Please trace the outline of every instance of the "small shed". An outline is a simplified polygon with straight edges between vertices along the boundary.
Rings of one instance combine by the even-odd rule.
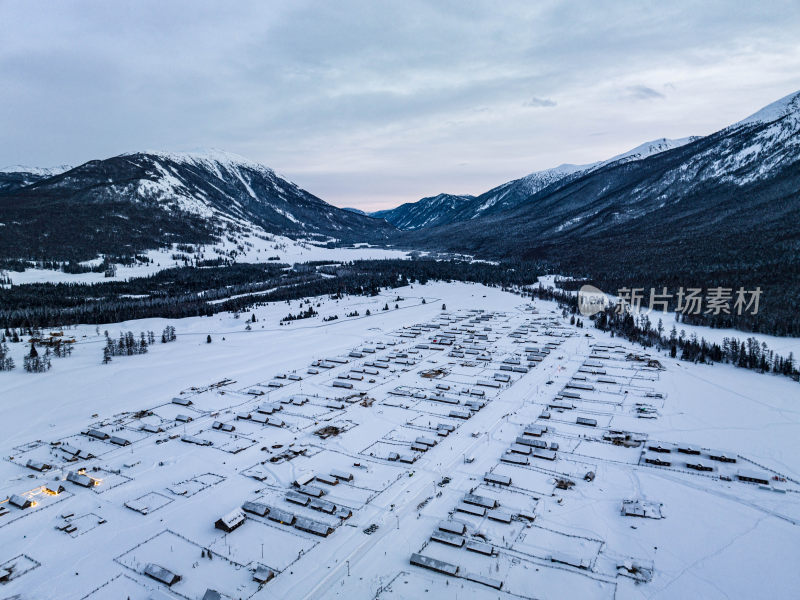
[[[416,553],[412,553],[410,560],[411,565],[422,567],[447,575],[454,576],[458,574],[459,566]]]
[[[254,501],[247,501],[242,505],[242,509],[247,512],[260,516],[264,516],[271,510],[266,504]]]
[[[324,523],[305,518],[297,518],[297,519],[294,525],[297,529],[323,537],[326,537],[335,531],[332,527]]]
[[[687,469],[688,468],[699,471],[708,472],[713,471],[714,467],[708,464],[703,463],[698,461],[698,462],[686,462]]]
[[[469,412],[461,410],[454,410],[450,411],[448,416],[455,418],[464,419],[469,419],[471,415],[470,414]]]
[[[214,444],[210,441],[205,439],[190,435],[184,435],[181,437],[181,441],[194,444],[201,446],[210,446]]]
[[[8,500],[9,504],[17,508],[22,509],[26,509],[32,507],[34,503],[30,499],[20,495],[16,494],[10,496]]]
[[[488,483],[507,486],[511,485],[512,479],[508,476],[491,473],[486,473],[484,477],[484,481]]]
[[[272,507],[270,507],[268,513],[267,517],[268,519],[282,524],[291,525],[295,523],[296,517],[295,515],[287,511]]]
[[[462,547],[465,542],[465,538],[461,536],[441,531],[435,531],[431,534],[430,539],[437,542],[458,547]]]
[[[486,508],[479,506],[472,505],[465,502],[461,502],[456,506],[456,510],[464,513],[482,517],[486,515]]]
[[[490,544],[482,542],[475,540],[471,540],[467,542],[466,547],[467,550],[478,553],[488,556],[492,556],[495,552],[494,547]]]
[[[334,503],[321,499],[318,498],[310,500],[309,504],[309,508],[328,514],[332,514],[337,511],[337,507]]]
[[[176,574],[169,570],[163,567],[153,563],[148,563],[145,567],[144,574],[159,582],[163,583],[169,587],[181,580],[181,576]]]
[[[512,519],[512,515],[504,511],[496,509],[487,511],[487,517],[492,520],[508,524]]]
[[[253,576],[253,580],[263,585],[271,580],[275,577],[275,572],[263,565],[258,565],[255,570]]]
[[[43,486],[45,492],[51,495],[57,495],[64,491],[65,491],[65,487],[61,484],[59,480],[55,482],[48,483]]]
[[[88,476],[83,473],[69,471],[66,477],[67,481],[69,481],[75,484],[83,487],[90,488],[95,485],[95,480]]]
[[[291,490],[286,493],[285,500],[288,502],[296,504],[302,506],[307,506],[311,500],[310,497],[292,490]]]
[[[464,535],[466,531],[466,526],[464,523],[451,521],[440,521],[438,528],[440,530],[448,533],[460,535]]]
[[[544,427],[535,425],[532,425],[525,428],[523,435],[538,437],[542,436],[543,434],[547,432],[547,428],[545,425]]]
[[[29,459],[25,465],[29,468],[41,472],[48,470],[52,468],[49,464],[32,460],[33,459]]]
[[[236,509],[223,516],[215,522],[215,528],[222,530],[229,533],[244,524],[246,517],[241,509]]]
[[[493,509],[497,506],[497,502],[495,499],[473,494],[468,494],[464,496],[463,502],[474,505],[489,509]]]
[[[536,448],[533,453],[533,457],[547,460],[554,461],[557,456],[555,450],[550,450],[540,449]]]
[[[353,481],[353,477],[352,473],[339,470],[335,469],[330,469],[330,475],[336,478],[341,481]]]
[[[315,486],[307,485],[299,485],[298,490],[299,492],[308,496],[317,498],[321,497],[324,493],[322,489]]]
[[[752,471],[743,471],[739,470],[736,475],[738,480],[751,483],[756,483],[764,485],[769,485],[770,483],[768,476]]]
[[[718,451],[710,450],[709,453],[709,458],[720,462],[733,463],[737,462],[736,456],[732,454],[727,452]]]
[[[653,452],[664,453],[671,453],[672,448],[667,445],[655,442],[653,442],[648,444],[647,448]]]

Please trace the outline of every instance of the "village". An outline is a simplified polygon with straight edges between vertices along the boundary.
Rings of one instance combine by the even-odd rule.
[[[713,556],[755,532],[770,536],[776,550],[796,551],[800,511],[798,465],[762,457],[737,432],[722,438],[702,432],[719,404],[733,402],[722,390],[712,408],[703,408],[704,395],[726,372],[696,385],[662,355],[572,324],[551,304],[473,285],[440,283],[409,289],[395,311],[352,321],[324,323],[330,337],[287,327],[272,336],[269,351],[277,356],[298,335],[315,336],[276,368],[258,360],[239,366],[236,374],[209,378],[190,387],[156,387],[132,410],[101,410],[41,430],[30,440],[4,447],[0,496],[0,598],[29,599],[55,596],[69,600],[127,598],[131,600],[281,598],[558,598],[569,588],[571,597],[604,598],[677,597],[696,587],[698,574],[709,568],[735,585],[748,574]],[[797,573],[775,567],[772,585],[796,582]],[[776,395],[789,397],[779,381]],[[333,310],[330,299],[318,310]]]

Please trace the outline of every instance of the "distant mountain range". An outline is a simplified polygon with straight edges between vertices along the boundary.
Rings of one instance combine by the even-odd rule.
[[[655,281],[672,285],[725,283],[770,288],[773,302],[795,307],[800,287],[800,95],[797,91],[745,119],[708,136],[675,140],[659,139],[604,161],[585,165],[563,165],[511,181],[477,196],[441,194],[367,216],[357,209],[339,209],[282,178],[263,165],[220,151],[198,154],[144,152],[91,161],[74,168],[47,170],[17,167],[0,174],[0,260],[87,260],[101,255],[124,256],[176,242],[211,243],[225,239],[241,244],[242,233],[270,234],[334,243],[364,242],[470,254],[480,257],[538,261],[556,271],[591,276],[608,287]]]
[[[384,242],[397,231],[384,221],[334,207],[276,174],[269,168],[235,155],[219,151],[190,154],[145,152],[122,155],[103,160],[94,160],[60,173],[16,170],[0,174],[0,222],[3,234],[0,238],[0,257],[17,259],[82,260],[94,258],[100,254],[127,255],[177,242],[194,243],[212,242],[248,229],[316,240]]]
[[[369,213],[375,217],[382,218],[400,229],[412,230],[474,219],[482,216],[495,214],[512,209],[527,201],[531,196],[550,185],[567,180],[611,164],[617,164],[642,159],[667,150],[681,146],[698,138],[687,138],[676,140],[662,138],[641,145],[629,151],[604,161],[583,165],[564,164],[557,167],[532,173],[524,177],[505,183],[477,196],[442,194],[399,206],[395,208]]]
[[[65,165],[50,168],[32,167],[18,165],[0,168],[0,193],[9,192],[25,187],[43,179],[62,173],[72,168],[71,166]]]
[[[479,197],[494,200],[491,209],[515,192],[515,200],[502,210],[485,210],[483,214],[436,228],[437,237],[445,235],[448,245],[458,249],[493,248],[499,254],[534,255],[537,249],[596,235],[628,235],[640,229],[657,230],[660,237],[685,233],[714,234],[722,223],[738,222],[738,228],[753,229],[764,235],[785,223],[800,227],[797,217],[800,168],[800,95],[799,91],[772,104],[744,120],[708,136],[675,141],[661,140],[595,165],[569,168],[549,177],[538,173],[503,185]],[[412,240],[425,237],[423,229]]]
[[[490,257],[539,261],[565,273],[588,276],[612,292],[623,287],[665,285],[676,291],[681,286],[763,288],[762,314],[746,319],[745,327],[764,330],[764,320],[771,319],[770,332],[800,334],[800,320],[796,315],[797,298],[800,293],[800,91],[779,100],[751,116],[718,132],[639,158],[612,161],[590,169],[577,171],[545,186],[516,203],[514,208],[440,226],[405,233],[407,245]],[[724,314],[713,317],[714,325],[725,326],[744,321]],[[782,326],[794,322],[791,330]]]

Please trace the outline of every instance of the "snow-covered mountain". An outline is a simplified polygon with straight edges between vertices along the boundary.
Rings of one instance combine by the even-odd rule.
[[[373,217],[384,219],[399,229],[411,230],[450,223],[454,220],[464,206],[474,199],[474,196],[443,194],[424,198],[416,202],[403,204],[395,208],[371,213]]]
[[[159,247],[172,242],[205,243],[251,228],[264,232],[320,240],[359,241],[382,241],[395,229],[381,220],[336,208],[276,174],[272,169],[239,156],[221,151],[200,153],[137,152],[89,162],[64,172],[0,193],[0,222],[6,223],[0,243],[0,256],[15,258],[92,258],[99,254],[126,254]]]
[[[587,173],[609,164],[640,160],[661,152],[682,146],[697,138],[686,138],[675,140],[661,138],[640,145],[635,148],[606,160],[583,165],[565,164],[552,168],[532,173],[524,177],[505,183],[477,196],[441,194],[401,205],[393,209],[379,211],[371,214],[376,217],[382,218],[401,229],[412,230],[474,219],[486,215],[495,214],[515,208],[543,189],[555,183]]]
[[[407,233],[413,244],[490,257],[541,260],[567,272],[587,274],[618,287],[667,282],[676,288],[692,283],[704,287],[750,285],[750,289],[761,288],[774,316],[796,304],[800,266],[800,92],[795,93],[718,132],[637,159],[618,160],[567,176],[531,194],[515,208],[440,227]]]
[[[70,165],[62,165],[46,168],[21,165],[14,165],[0,168],[0,193],[10,191],[16,190],[41,180],[64,172],[72,168]]]
[[[526,190],[536,190],[514,209],[484,214],[467,226],[472,231],[485,231],[488,224],[502,224],[503,230],[534,226],[537,236],[550,242],[571,232],[584,234],[612,228],[647,217],[654,226],[664,227],[666,212],[670,206],[675,218],[681,218],[718,208],[717,218],[751,209],[753,205],[744,201],[751,188],[760,200],[774,193],[789,200],[772,206],[767,214],[742,215],[742,223],[752,223],[799,206],[798,188],[792,184],[800,175],[800,91],[774,103],[745,119],[708,136],[650,143],[607,161],[575,170],[541,185],[535,178]],[[513,182],[518,191],[530,177]]]

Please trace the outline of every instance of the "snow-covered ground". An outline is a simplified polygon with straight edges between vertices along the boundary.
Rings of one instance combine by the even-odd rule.
[[[248,263],[277,262],[292,264],[298,262],[326,261],[341,262],[369,259],[408,259],[409,253],[405,251],[381,248],[363,244],[351,247],[328,248],[319,244],[261,232],[257,235],[246,235],[233,242],[227,239],[212,245],[195,247],[195,253],[183,253],[175,245],[170,249],[152,250],[144,253],[152,262],[129,265],[117,264],[116,276],[107,278],[103,273],[88,273],[72,274],[50,269],[28,269],[22,272],[9,271],[0,273],[8,276],[15,285],[30,283],[93,283],[128,279],[147,276],[168,268],[184,266],[184,261],[174,259],[173,255],[185,256],[190,259],[209,260],[220,258],[230,258],[230,251],[236,251],[235,261]],[[102,258],[84,263],[89,265],[102,263]]]
[[[769,349],[785,357],[792,353],[796,357],[800,357],[800,338],[775,336],[759,333],[748,332],[730,328],[713,328],[705,326],[678,322],[677,313],[655,310],[648,313],[646,305],[647,297],[640,312],[648,316],[655,329],[660,318],[663,322],[664,334],[668,336],[673,326],[679,335],[682,330],[688,339],[694,334],[698,340],[703,339],[710,343],[716,343],[721,345],[725,338],[735,338],[741,341],[754,337],[761,344],[766,343]],[[546,287],[555,288],[556,274],[539,277],[539,282]],[[614,294],[606,293],[611,302],[616,302],[617,298]]]
[[[248,313],[176,320],[154,319],[64,331],[77,339],[72,357],[55,360],[48,374],[0,373],[0,500],[17,494],[36,503],[27,509],[0,503],[0,581],[1,597],[80,599],[202,598],[212,588],[224,598],[714,598],[795,597],[800,581],[795,562],[800,536],[800,409],[796,382],[725,366],[694,365],[654,356],[651,364],[634,345],[565,323],[553,303],[527,301],[497,289],[462,283],[433,283],[384,292],[381,296],[313,299],[319,316],[280,326],[280,318],[299,311],[300,302],[276,303]],[[123,331],[154,331],[157,338],[166,325],[176,326],[177,341],[151,346],[148,353],[101,363],[105,329],[113,339]],[[226,534],[214,522],[248,502],[270,506],[268,513],[251,504],[242,525]],[[144,574],[150,562],[182,577],[170,587]],[[413,554],[435,560],[450,576],[411,564]],[[63,478],[82,469],[98,483],[87,489]],[[252,574],[262,564],[276,576],[260,586]],[[14,344],[11,352],[20,365],[25,344]],[[621,515],[624,499],[630,511],[644,511],[645,517]],[[52,466],[44,473],[25,466],[30,461]],[[741,481],[742,474],[764,484]]]

